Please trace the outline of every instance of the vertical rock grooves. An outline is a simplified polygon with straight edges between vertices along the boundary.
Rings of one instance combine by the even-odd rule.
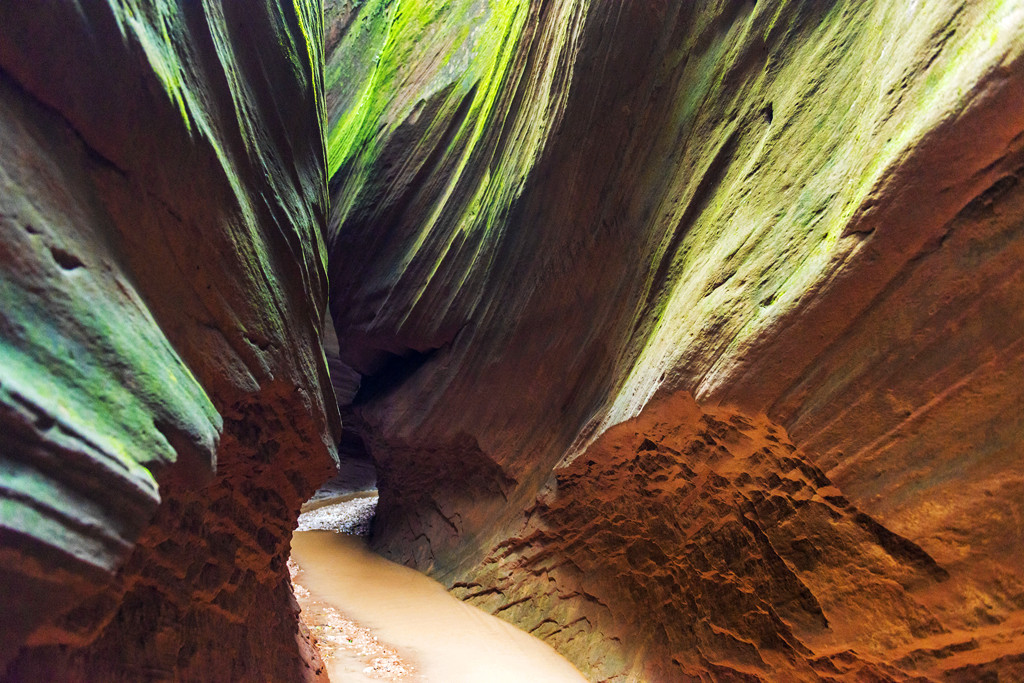
[[[0,8],[0,251],[0,472],[0,583],[5,613],[0,630],[0,668],[9,680],[312,680],[315,657],[299,633],[285,565],[290,533],[300,504],[331,469],[338,423],[320,339],[326,287],[321,227],[326,213],[322,35],[320,7],[303,3],[153,2],[127,3],[4,3]]]
[[[433,573],[468,598],[550,640],[596,680],[967,680],[1024,674],[1022,399],[1024,168],[1024,7],[1005,0],[911,3],[799,0],[660,2],[569,0],[328,0],[324,2],[52,2],[44,13],[24,3],[0,3],[0,587],[7,617],[0,624],[0,670],[8,680],[316,680],[321,671],[297,620],[284,560],[298,505],[331,470],[340,433],[333,386],[355,429],[343,446],[375,457],[382,489],[374,543],[385,553]],[[335,336],[322,334],[328,293]]]
[[[445,3],[383,0],[327,3],[327,94],[331,211],[327,226],[331,300],[341,363],[370,378],[396,357],[419,359],[415,369],[349,407],[382,475],[375,543],[382,551],[432,572],[488,607],[547,637],[597,680],[965,679],[1019,669],[1024,577],[1016,560],[1022,548],[1020,340],[1024,335],[1019,234],[1024,221],[1024,12],[1014,2],[949,0],[915,5],[879,2],[633,2],[457,0]],[[720,422],[732,436],[701,436]]]

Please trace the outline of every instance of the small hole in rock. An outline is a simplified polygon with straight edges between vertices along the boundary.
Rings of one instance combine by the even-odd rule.
[[[56,263],[64,270],[72,270],[86,266],[82,260],[75,255],[65,250],[58,247],[50,247],[51,255]]]

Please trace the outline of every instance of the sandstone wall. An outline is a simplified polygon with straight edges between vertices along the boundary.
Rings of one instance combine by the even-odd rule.
[[[381,471],[381,506],[374,534],[380,549],[456,584],[488,606],[546,634],[596,679],[672,678],[980,676],[978,667],[1019,667],[1022,584],[1020,346],[1024,331],[1019,234],[1024,222],[1024,9],[1004,2],[503,2],[378,2],[328,4],[328,61],[358,75],[342,86],[328,69],[331,193],[328,245],[332,311],[343,361],[363,376],[351,406]],[[665,433],[692,426],[692,411],[758,426],[746,439],[787,438],[755,464],[727,443],[728,472],[707,463],[706,447],[662,446]],[[632,501],[655,483],[613,474],[628,466],[609,454],[609,439],[633,451],[638,471],[673,482],[653,508]],[[641,449],[611,427],[658,419],[665,425],[636,427],[653,446]],[[682,594],[627,588],[654,575]],[[697,571],[693,551],[710,543],[709,565]],[[565,603],[544,626],[546,597]],[[709,598],[716,571],[730,587]],[[714,545],[719,526],[738,540]],[[694,531],[653,528],[672,519]],[[710,503],[680,502],[695,489]],[[643,625],[624,616],[636,603]],[[645,537],[659,547],[628,550]],[[700,407],[680,408],[688,394]]]
[[[338,423],[320,339],[326,288],[322,228],[327,204],[321,11],[313,3],[153,2],[13,2],[0,4],[0,364],[0,603],[0,668],[12,680],[313,680],[316,658],[299,632],[284,562],[298,506],[331,470]]]

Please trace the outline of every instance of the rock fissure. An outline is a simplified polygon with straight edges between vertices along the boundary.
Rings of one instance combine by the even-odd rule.
[[[548,641],[595,681],[963,681],[1024,677],[1024,474],[1021,470],[1024,392],[1024,240],[1024,12],[1016,2],[944,0],[922,4],[842,1],[344,0],[212,4],[102,1],[38,8],[0,3],[0,559],[0,677],[10,680],[324,680],[312,638],[299,621],[286,563],[298,511],[342,455],[355,487],[380,487],[371,543],[379,553],[434,575],[455,594]]]

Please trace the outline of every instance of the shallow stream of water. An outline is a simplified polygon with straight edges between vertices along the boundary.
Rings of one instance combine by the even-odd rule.
[[[293,535],[292,558],[302,569],[302,584],[315,596],[366,628],[411,660],[417,671],[416,681],[427,683],[578,683],[586,681],[573,666],[545,643],[500,619],[453,597],[437,582],[418,572],[384,559],[367,549],[364,538],[328,531],[298,531]]]

